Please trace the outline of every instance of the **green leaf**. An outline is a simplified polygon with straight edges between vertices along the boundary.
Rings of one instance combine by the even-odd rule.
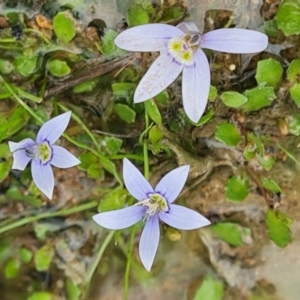
[[[300,83],[297,83],[293,85],[290,89],[290,94],[293,101],[294,101],[298,108],[300,107]]]
[[[232,246],[240,246],[244,245],[244,241],[247,236],[251,236],[251,231],[249,228],[245,228],[235,223],[227,222],[223,222],[225,223],[219,223],[212,225],[209,227],[216,236]]]
[[[44,223],[39,223],[34,226],[34,230],[36,237],[40,240],[46,240],[48,231],[49,232],[54,232],[60,229],[60,226],[56,224],[43,222]]]
[[[289,120],[289,133],[294,134],[292,135],[299,136],[300,134],[300,115],[295,113],[293,113],[291,118]]]
[[[0,59],[0,73],[3,74],[9,74],[14,71],[14,66],[9,60],[5,59]]]
[[[219,141],[229,146],[234,146],[238,144],[240,140],[240,135],[239,131],[233,124],[229,123],[220,123],[216,128],[215,134],[215,138]]]
[[[163,134],[160,129],[156,126],[152,126],[149,131],[149,139],[152,145],[157,145],[162,138],[163,138]]]
[[[148,24],[150,20],[148,13],[142,6],[137,4],[133,4],[129,9],[126,15],[126,19],[129,26],[130,27],[138,26],[139,25]]]
[[[73,92],[76,93],[80,93],[91,92],[97,85],[99,81],[99,80],[97,77],[96,79],[92,79],[81,83],[77,85],[73,88]]]
[[[92,164],[96,163],[98,160],[98,158],[93,154],[89,152],[88,152],[80,155],[78,159],[81,161],[81,164],[77,167],[81,170],[86,171],[88,167]]]
[[[220,98],[222,101],[227,107],[238,108],[244,104],[248,101],[248,98],[245,96],[237,92],[232,91],[228,91],[221,94]]]
[[[200,287],[197,291],[193,299],[194,300],[221,300],[223,299],[224,291],[224,286],[222,282],[218,280],[213,279],[213,278],[209,276],[205,278]]]
[[[256,158],[258,161],[263,167],[266,171],[270,171],[272,168],[275,162],[275,159],[271,156],[267,155],[261,156],[258,154],[257,153]]]
[[[248,97],[248,102],[245,103],[242,107],[242,108],[245,112],[256,111],[267,106],[271,105],[272,101],[277,98],[276,97],[273,87],[260,87],[260,86],[250,90],[246,90],[244,93],[245,96]]]
[[[156,104],[153,99],[151,99],[144,102],[145,108],[150,118],[157,124],[161,124],[162,122],[162,118],[159,110]]]
[[[15,259],[11,258],[13,259],[8,260],[5,265],[4,268],[4,273],[6,278],[10,279],[14,278],[18,275],[20,268],[21,265],[19,260]]]
[[[101,47],[103,54],[108,55],[112,54],[117,48],[115,44],[114,45],[114,41],[118,34],[117,33],[117,32],[111,29],[110,29],[108,30],[107,30],[103,38],[102,37],[102,42]]]
[[[11,169],[12,163],[9,161],[2,161],[4,162],[0,162],[0,182],[4,181],[7,177],[8,176]]]
[[[76,285],[75,284],[72,280],[73,279],[67,278],[66,281],[66,289],[67,299],[70,300],[78,300],[81,294],[81,292],[80,288]]]
[[[123,82],[121,83],[113,83],[112,86],[113,95],[117,97],[119,97],[129,99],[133,94],[136,87],[136,84],[132,83]]]
[[[264,86],[269,86],[276,87],[279,82],[281,81],[283,72],[283,68],[280,63],[276,60],[272,58],[262,60],[258,62],[257,68],[256,75],[255,77],[258,84]]]
[[[106,136],[101,143],[101,144],[109,154],[114,155],[112,154],[117,154],[120,150],[122,146],[123,140],[115,137],[110,137]]]
[[[31,260],[33,256],[33,252],[28,249],[24,247],[23,247],[19,249],[19,254],[22,261],[22,262],[27,263],[29,263]]]
[[[64,11],[62,12],[58,12],[56,16],[53,19],[53,29],[58,39],[64,43],[68,43],[69,42],[74,38],[76,34],[75,27],[75,21],[72,15],[69,11]]]
[[[261,140],[252,133],[247,132],[247,143],[244,149],[243,154],[246,160],[249,160],[255,157],[256,154],[258,154],[262,156],[264,155],[264,146]]]
[[[293,82],[297,80],[298,77],[299,79],[300,73],[300,59],[294,59],[290,64],[287,70],[287,79],[291,82]]]
[[[47,68],[51,74],[52,75],[58,77],[62,77],[70,74],[71,70],[67,63],[64,61],[58,59],[54,59],[50,61],[49,61],[47,65]]]
[[[123,120],[128,123],[132,123],[135,121],[136,113],[136,112],[127,105],[118,103],[114,105],[114,109],[118,116]]]
[[[239,202],[244,200],[248,195],[249,191],[248,182],[248,178],[244,177],[239,177],[235,175],[234,175],[227,181],[225,189],[226,191],[226,196],[227,200],[233,201],[237,201]]]
[[[282,248],[288,245],[291,241],[291,232],[289,227],[288,226],[291,222],[291,220],[285,215],[282,212],[276,211],[270,209],[267,211],[266,218],[266,224],[268,232],[269,238],[278,246]]]
[[[159,93],[159,94],[154,97],[153,97],[157,103],[161,104],[162,105],[168,105],[169,103],[169,95],[167,91],[165,90],[163,90],[163,91]]]
[[[99,154],[98,158],[104,169],[106,170],[115,176],[119,184],[123,185],[123,182],[118,172],[114,163],[106,157],[102,155]]]
[[[208,99],[211,103],[212,102],[217,98],[218,94],[217,88],[211,85],[210,86],[210,87]]]
[[[21,193],[18,188],[14,187],[11,188],[6,191],[6,196],[13,200],[19,201],[30,205],[34,207],[41,207],[42,205],[42,200],[33,196],[28,195],[24,195],[24,193]]]
[[[46,292],[35,292],[35,293],[31,295],[31,296],[26,299],[28,300],[54,300],[54,299],[50,293]]]
[[[278,184],[273,180],[265,177],[263,178],[262,179],[262,185],[265,189],[274,193],[282,193],[282,191]]]
[[[16,70],[21,76],[26,77],[27,77],[35,72],[37,65],[38,60],[38,56],[29,57],[25,56],[20,56],[16,58],[14,63],[15,63]]]
[[[263,26],[265,33],[270,37],[274,37],[278,36],[279,32],[279,31],[276,19],[271,20],[267,21],[266,21]]]
[[[286,36],[292,35],[295,34],[300,34],[300,4],[298,0],[284,0],[280,6],[277,12],[276,17],[278,28],[282,30]]]
[[[52,245],[46,245],[38,249],[38,250],[35,254],[34,260],[35,264],[36,270],[41,272],[42,271],[47,271],[49,268],[51,263],[54,256],[54,249]]]
[[[113,192],[108,194],[107,196],[102,199],[98,207],[98,211],[101,212],[109,211],[119,209],[124,207],[126,202],[126,197],[127,199],[128,194],[127,190],[123,189],[119,189],[114,191]]]
[[[99,162],[93,164],[90,164],[88,167],[86,171],[89,178],[99,179],[100,180],[104,180],[105,176],[104,171],[101,166]]]
[[[199,126],[201,126],[207,123],[211,120],[214,115],[214,111],[213,108],[209,108],[207,112],[202,116],[198,122],[199,123],[195,123],[191,122],[193,124],[198,127]]]

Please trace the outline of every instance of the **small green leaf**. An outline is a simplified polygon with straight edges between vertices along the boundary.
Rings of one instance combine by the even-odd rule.
[[[168,105],[169,103],[169,95],[167,91],[165,90],[163,90],[163,91],[154,97],[155,101],[160,104],[163,105]]]
[[[240,135],[239,131],[233,124],[229,123],[220,123],[216,128],[215,134],[215,138],[219,141],[229,146],[234,146],[238,144],[240,140]]]
[[[248,98],[245,96],[237,92],[232,91],[228,91],[221,94],[220,98],[222,101],[227,107],[238,108],[244,104],[248,101]]]
[[[135,89],[136,88],[136,84],[124,82],[120,83],[113,83],[112,86],[113,95],[116,97],[119,97],[128,99],[132,97]]]
[[[257,68],[256,75],[255,77],[258,84],[264,86],[269,86],[276,87],[279,82],[281,81],[283,72],[283,68],[280,63],[276,60],[272,58],[262,60],[258,62]]]
[[[201,126],[207,123],[211,120],[214,115],[214,111],[213,108],[209,108],[207,112],[202,116],[198,122],[199,123],[196,123],[190,122],[195,125],[193,126],[199,127],[197,126]]]
[[[38,56],[29,57],[25,56],[20,56],[15,59],[15,64],[16,70],[21,76],[26,77],[27,77],[34,73],[36,69],[38,60]]]
[[[227,181],[225,189],[226,191],[226,196],[227,200],[233,201],[237,201],[239,202],[244,200],[248,195],[249,191],[248,182],[248,178],[244,177],[239,177],[234,175]]]
[[[294,134],[292,135],[299,136],[300,134],[300,115],[295,113],[294,112],[290,119],[289,120],[289,133]]]
[[[26,299],[29,300],[54,300],[54,299],[50,293],[46,292],[36,292],[31,295],[31,296]]]
[[[300,83],[295,83],[290,89],[290,94],[293,101],[294,101],[298,108],[300,107]]]
[[[242,106],[242,108],[245,112],[256,111],[267,106],[271,105],[272,101],[277,98],[276,97],[273,87],[260,87],[260,86],[250,90],[246,90],[244,93],[245,96],[248,97],[248,101]]]
[[[73,92],[76,93],[80,93],[91,92],[97,85],[99,81],[99,80],[97,77],[96,79],[92,79],[81,83],[77,85],[73,88]]]
[[[7,177],[8,176],[11,169],[12,163],[9,161],[2,161],[4,162],[0,162],[0,182],[4,181]]]
[[[271,156],[267,155],[261,156],[258,154],[257,153],[256,158],[261,165],[266,171],[270,171],[272,168],[275,162],[275,159]]]
[[[84,153],[79,156],[79,160],[81,161],[81,164],[77,167],[81,170],[85,171],[91,164],[95,164],[98,160],[98,158],[93,154],[89,152],[85,153]]]
[[[111,29],[107,30],[103,38],[102,37],[102,42],[101,47],[103,54],[108,55],[112,54],[117,48],[114,42],[114,40],[117,36],[118,35],[117,32]]]
[[[67,278],[66,281],[66,289],[67,299],[70,300],[78,300],[81,294],[81,292],[80,288],[76,285],[75,284],[72,280],[73,279]]]
[[[287,70],[287,79],[291,82],[297,81],[297,79],[300,79],[300,59],[294,59],[290,64]]]
[[[105,176],[104,172],[99,162],[97,163],[96,163],[89,165],[86,171],[89,178],[99,179],[100,180],[104,180]]]
[[[24,247],[23,247],[19,249],[19,254],[22,261],[22,262],[27,263],[29,263],[31,260],[33,256],[33,252],[28,249]]]
[[[251,231],[249,228],[245,228],[235,223],[227,222],[223,222],[225,223],[219,223],[212,225],[209,227],[216,236],[229,244],[233,246],[240,246],[244,245],[244,241],[247,236],[251,236]]]
[[[163,134],[160,129],[156,126],[152,126],[150,130],[149,131],[149,139],[151,143],[151,144],[156,145],[157,145],[162,138],[163,138]]]
[[[217,88],[211,85],[210,84],[209,97],[208,95],[208,100],[211,102],[215,101],[216,97],[217,99],[218,93]]]
[[[128,123],[132,123],[135,121],[136,113],[136,112],[127,105],[118,103],[114,105],[114,109],[118,116],[123,120]]]
[[[49,61],[47,65],[47,68],[52,75],[58,77],[62,77],[70,74],[71,70],[70,68],[66,62],[58,59],[54,59],[50,61]]]
[[[42,271],[47,271],[49,268],[51,263],[54,256],[54,250],[52,245],[46,245],[38,249],[38,250],[35,254],[34,260],[35,264],[36,270],[41,272]]]
[[[264,28],[266,34],[270,37],[274,37],[278,36],[279,32],[278,25],[276,19],[272,19],[274,20],[271,20],[264,22],[263,28]]]
[[[200,287],[197,291],[193,299],[194,300],[221,300],[223,299],[224,291],[224,286],[222,282],[218,280],[213,279],[213,278],[209,276],[205,278]]]
[[[144,102],[145,108],[150,118],[157,124],[161,124],[162,122],[162,118],[159,110],[156,104],[153,99],[151,99]]]
[[[57,224],[42,222],[44,223],[38,223],[38,224],[34,226],[34,230],[36,237],[40,240],[46,240],[48,231],[49,232],[54,232],[60,229],[60,225],[57,225]]]
[[[123,208],[126,202],[126,197],[127,199],[128,194],[127,190],[123,189],[119,189],[114,191],[113,192],[108,194],[107,196],[102,199],[98,207],[98,211],[101,212],[109,211],[118,209]]]
[[[75,27],[75,21],[72,15],[69,11],[64,11],[62,12],[58,12],[56,16],[53,19],[53,29],[58,39],[64,43],[68,43],[69,42],[74,38],[76,34]]]
[[[14,71],[14,66],[9,60],[5,59],[0,59],[0,73],[3,74],[9,74]]]
[[[8,260],[5,265],[4,268],[4,273],[6,278],[10,279],[14,278],[18,275],[20,268],[21,265],[19,260],[15,259],[11,258],[13,259]]]
[[[252,133],[247,132],[247,143],[244,149],[243,154],[246,160],[249,160],[255,157],[256,154],[258,154],[262,156],[264,155],[264,146],[261,140]]]
[[[291,241],[291,232],[289,227],[288,227],[291,222],[291,220],[281,212],[269,209],[267,212],[266,217],[266,222],[269,238],[278,246],[282,248],[288,245]]]
[[[101,144],[109,154],[114,155],[112,154],[117,154],[120,150],[122,146],[123,140],[115,137],[110,137],[106,136],[101,143]]]
[[[142,6],[137,4],[133,4],[129,9],[126,16],[127,24],[128,22],[129,27],[132,27],[145,24],[148,24],[150,20],[148,13]]]
[[[295,34],[300,34],[300,4],[298,0],[284,0],[280,6],[277,12],[276,17],[278,28],[282,30],[286,36],[292,35]]]
[[[282,193],[282,191],[278,184],[273,180],[265,177],[263,178],[262,179],[262,185],[265,189],[274,193]]]

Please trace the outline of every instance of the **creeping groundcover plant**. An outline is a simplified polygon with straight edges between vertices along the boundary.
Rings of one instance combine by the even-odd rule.
[[[262,51],[267,47],[268,42],[268,38],[265,34],[252,30],[231,28],[229,29],[218,29],[201,35],[196,25],[191,22],[184,22],[175,27],[165,24],[150,24],[137,26],[126,30],[116,37],[115,43],[118,47],[129,51],[144,52],[159,51],[160,55],[151,66],[140,82],[134,94],[134,102],[139,103],[154,97],[170,85],[178,76],[182,71],[182,94],[184,110],[189,118],[194,122],[198,122],[206,107],[210,86],[210,70],[207,58],[202,48],[231,53],[254,53]]]
[[[160,235],[159,220],[175,228],[186,230],[190,230],[202,227],[210,224],[210,221],[198,213],[190,209],[178,205],[172,204],[180,193],[187,179],[189,170],[189,166],[187,165],[176,168],[163,177],[154,189],[140,172],[126,157],[123,161],[123,177],[125,185],[130,194],[139,201],[135,205],[114,211],[103,212],[93,216],[94,221],[103,227],[115,230],[129,227],[141,220],[145,221],[145,226],[141,235],[139,247],[139,252],[141,260],[145,268],[150,271],[158,247]]]
[[[24,170],[28,163],[31,161],[31,171],[33,180],[37,187],[50,199],[52,198],[54,186],[54,176],[50,164],[56,167],[63,168],[68,168],[80,164],[80,161],[72,154],[67,150],[57,145],[53,145],[60,137],[67,127],[72,113],[70,111],[57,116],[43,124],[38,133],[35,141],[29,138],[27,138],[17,143],[9,141],[9,147],[14,159],[12,169]]]

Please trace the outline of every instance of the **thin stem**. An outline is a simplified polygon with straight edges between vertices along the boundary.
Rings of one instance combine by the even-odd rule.
[[[90,201],[92,202],[85,203],[81,205],[67,209],[59,211],[49,212],[42,213],[37,215],[26,217],[22,219],[14,221],[0,228],[0,234],[4,233],[5,232],[19,227],[36,221],[42,219],[61,216],[65,216],[73,214],[82,211],[90,209],[97,206],[99,202],[95,201]]]

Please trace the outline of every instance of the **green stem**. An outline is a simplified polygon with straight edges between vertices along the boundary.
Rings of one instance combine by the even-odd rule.
[[[124,278],[124,300],[128,300],[129,288],[129,279],[130,271],[132,260],[133,249],[136,231],[137,229],[137,224],[136,224],[132,227],[131,231],[129,249]],[[144,166],[144,175],[147,180],[149,179],[149,166],[148,147],[147,140],[144,138],[146,133],[148,132],[149,124],[149,118],[146,109],[145,110],[145,126],[146,130],[141,134],[140,141],[142,137],[143,139],[143,146]]]
[[[0,234],[4,233],[5,232],[19,227],[24,225],[29,224],[38,220],[47,218],[70,215],[78,212],[90,209],[97,206],[98,205],[98,201],[90,201],[92,202],[85,203],[81,205],[67,209],[59,211],[49,212],[42,213],[38,215],[30,216],[24,218],[19,220],[14,221],[0,228]]]

